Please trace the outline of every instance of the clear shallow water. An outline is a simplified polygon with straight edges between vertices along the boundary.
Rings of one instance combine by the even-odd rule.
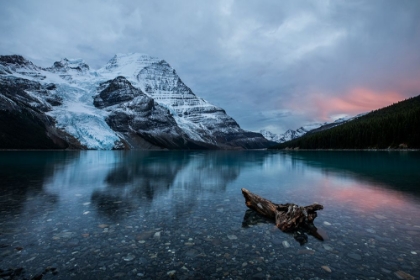
[[[380,152],[301,152],[289,153],[262,151],[165,152],[115,151],[82,151],[78,152],[0,152],[0,269],[4,275],[19,274],[15,279],[28,278],[44,272],[43,279],[167,278],[171,276],[180,279],[213,278],[254,279],[312,279],[396,279],[411,276],[420,278],[420,153]],[[307,244],[300,246],[290,234],[282,233],[274,225],[254,216],[252,221],[243,221],[247,210],[240,188],[244,188],[278,203],[293,202],[303,206],[317,202],[324,205],[324,210],[319,211],[315,224],[327,238],[323,243],[310,236]]]

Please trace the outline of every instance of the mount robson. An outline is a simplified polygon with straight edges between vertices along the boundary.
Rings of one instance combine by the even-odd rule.
[[[0,56],[0,149],[96,149],[101,150],[124,149],[257,149],[266,148],[276,143],[267,140],[261,134],[243,130],[234,119],[227,115],[223,109],[215,106],[194,94],[190,88],[185,85],[175,71],[166,61],[143,54],[116,54],[105,66],[97,70],[93,70],[82,60],[63,59],[46,68],[39,67],[23,57],[18,55]]]

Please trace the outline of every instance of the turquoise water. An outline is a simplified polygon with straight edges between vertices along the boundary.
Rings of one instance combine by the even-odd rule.
[[[420,278],[420,152],[311,152],[243,151],[180,152],[105,151],[35,152],[17,152],[0,152],[0,275],[20,280],[43,274],[43,279],[104,279],[108,278],[139,279],[173,278],[182,279],[251,279],[317,279],[397,279],[411,276]],[[309,236],[308,243],[301,246],[290,234],[283,233],[272,223],[252,214],[244,220],[247,209],[240,188],[245,188],[277,203],[291,202],[304,206],[316,202],[324,205],[324,210],[318,212],[315,224],[327,240],[321,241]]]

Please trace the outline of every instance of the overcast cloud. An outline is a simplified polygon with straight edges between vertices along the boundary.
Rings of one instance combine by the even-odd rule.
[[[183,81],[199,96],[218,106],[222,107],[245,129],[256,131],[265,128],[277,133],[309,123],[331,120],[343,114],[353,115],[379,108],[400,100],[420,94],[420,1],[250,1],[71,1],[0,1],[0,54],[21,54],[38,65],[47,66],[62,58],[82,58],[94,69],[101,67],[116,53],[141,52],[164,59],[175,68]]]

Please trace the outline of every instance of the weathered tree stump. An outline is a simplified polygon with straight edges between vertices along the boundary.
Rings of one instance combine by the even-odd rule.
[[[317,216],[316,210],[322,210],[323,206],[319,204],[313,204],[308,206],[302,207],[292,203],[282,204],[276,204],[251,192],[243,188],[241,190],[245,198],[245,202],[246,206],[254,210],[260,214],[270,219],[274,220],[277,227],[284,232],[296,232],[303,231],[307,232],[320,240],[324,240],[322,236],[318,234],[317,229],[313,223],[314,220]]]

